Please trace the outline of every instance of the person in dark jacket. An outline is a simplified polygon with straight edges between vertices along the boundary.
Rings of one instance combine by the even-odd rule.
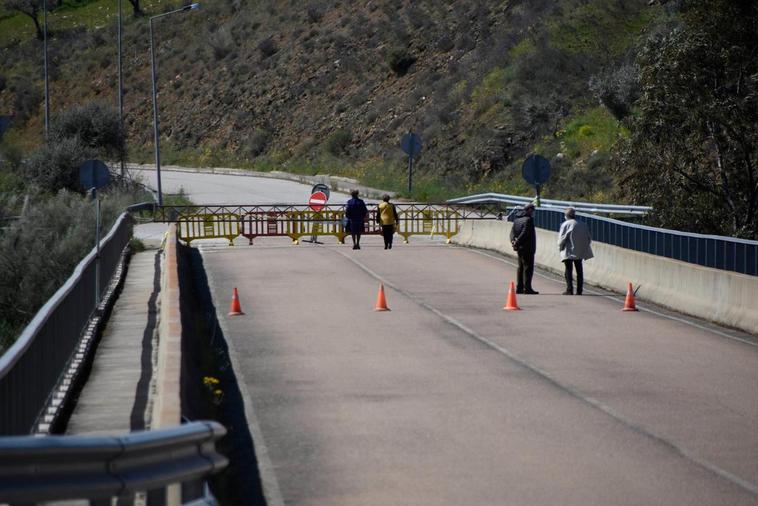
[[[359,190],[352,190],[351,193],[352,198],[347,203],[345,213],[348,223],[348,230],[351,235],[354,250],[360,249],[360,241],[361,235],[364,231],[364,224],[368,211],[365,202],[359,198]]]
[[[536,249],[536,235],[535,228],[532,216],[535,210],[535,206],[529,202],[521,211],[516,213],[510,236],[511,243],[518,256],[517,287],[517,293],[522,294],[539,294],[532,287],[532,280],[534,269],[534,260]]]

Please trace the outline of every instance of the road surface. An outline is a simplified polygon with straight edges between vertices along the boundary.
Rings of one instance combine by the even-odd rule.
[[[650,313],[622,313],[619,301],[590,293],[581,297],[561,297],[562,284],[549,276],[538,276],[535,285],[542,295],[520,297],[521,312],[502,312],[507,282],[515,278],[512,262],[497,255],[417,239],[384,252],[379,237],[368,237],[360,251],[332,244],[292,246],[288,240],[260,239],[253,247],[200,244],[218,314],[232,351],[271,504],[323,505],[387,504],[566,505],[757,505],[758,497],[758,347],[697,326]],[[166,172],[163,182],[167,193],[184,187],[196,203],[273,203],[305,201],[310,189],[296,183],[266,179]],[[379,282],[385,282],[391,313],[372,311]],[[225,316],[233,287],[238,287],[245,316]]]
[[[236,351],[237,374],[249,393],[249,411],[267,455],[262,471],[275,481],[285,504],[499,504],[614,504],[758,505],[758,347],[650,313],[622,313],[618,302],[601,296],[564,297],[561,283],[540,277],[535,284],[541,296],[520,296],[521,312],[502,312],[506,283],[516,276],[512,265],[496,256],[419,240],[385,252],[379,238],[369,238],[360,252],[339,245],[289,245],[287,241],[262,240],[254,247],[209,248],[204,251],[205,266],[226,336]],[[233,287],[238,287],[246,316],[226,317],[225,313]],[[377,313],[372,310],[380,280],[386,284],[391,313]]]
[[[178,193],[182,188],[196,205],[215,204],[236,205],[257,204],[261,205],[287,203],[307,204],[312,186],[290,181],[271,178],[214,174],[198,172],[161,171],[163,193]],[[130,169],[131,173],[153,188],[157,187],[156,171],[152,170]],[[349,198],[346,193],[331,192],[330,204],[345,204]]]

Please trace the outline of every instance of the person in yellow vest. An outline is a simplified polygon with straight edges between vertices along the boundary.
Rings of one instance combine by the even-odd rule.
[[[378,205],[378,210],[376,220],[382,227],[382,233],[384,240],[384,249],[392,249],[393,238],[399,219],[395,205],[389,202],[390,196],[386,194],[382,198],[383,202]]]

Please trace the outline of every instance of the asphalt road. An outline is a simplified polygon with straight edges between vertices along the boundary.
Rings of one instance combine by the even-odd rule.
[[[290,181],[270,178],[190,172],[164,171],[160,172],[163,193],[178,193],[182,188],[196,205],[215,204],[236,205],[257,204],[262,205],[288,203],[307,204],[312,186]],[[131,173],[153,188],[157,187],[156,171],[152,170],[129,169]],[[346,193],[331,192],[330,204],[345,204],[349,198]]]
[[[520,297],[521,312],[503,312],[507,282],[515,278],[514,266],[498,256],[420,240],[384,252],[379,238],[371,237],[360,251],[332,244],[290,246],[289,241],[261,240],[253,247],[208,247],[202,252],[218,313],[234,352],[236,373],[246,390],[248,415],[259,449],[263,478],[273,503],[305,505],[465,504],[488,505],[758,505],[758,347],[650,313],[622,313],[619,302],[600,296],[565,297],[560,283],[539,277],[534,284],[542,295]],[[391,312],[372,311],[380,280],[385,282]],[[226,317],[233,287],[238,287],[245,316]]]
[[[360,252],[332,244],[292,246],[288,240],[261,239],[252,247],[199,242],[220,319],[232,352],[270,503],[306,505],[463,504],[490,505],[758,505],[758,348],[700,327],[650,313],[622,313],[619,302],[602,296],[563,297],[561,283],[539,276],[534,283],[541,296],[520,296],[521,312],[502,312],[507,282],[515,278],[513,266],[503,257],[419,239],[385,252],[378,237],[366,237]],[[196,203],[297,203],[305,200],[311,188],[291,182],[257,178],[164,172],[163,185],[167,193],[184,187]],[[391,313],[372,311],[379,282],[385,281]],[[238,287],[245,316],[225,317],[233,287]]]

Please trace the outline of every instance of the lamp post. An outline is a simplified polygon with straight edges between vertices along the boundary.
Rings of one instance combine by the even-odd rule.
[[[44,93],[45,97],[44,108],[44,134],[45,140],[47,143],[49,136],[49,89],[48,66],[48,38],[47,15],[47,0],[43,0],[43,16],[44,22],[43,41],[44,63]]]
[[[154,140],[156,174],[157,178],[158,206],[163,206],[160,165],[159,123],[158,116],[157,89],[154,38],[153,33],[153,21],[159,18],[167,16],[175,13],[189,11],[200,7],[200,3],[194,3],[178,9],[154,16],[149,19],[149,29],[151,62],[152,86],[153,114]]]
[[[122,135],[125,135],[124,129],[123,112],[123,85],[122,62],[122,0],[118,0],[118,28],[117,32],[118,64],[118,98],[119,124]],[[122,151],[120,158],[120,173],[122,180],[125,174],[124,163],[124,155]]]

